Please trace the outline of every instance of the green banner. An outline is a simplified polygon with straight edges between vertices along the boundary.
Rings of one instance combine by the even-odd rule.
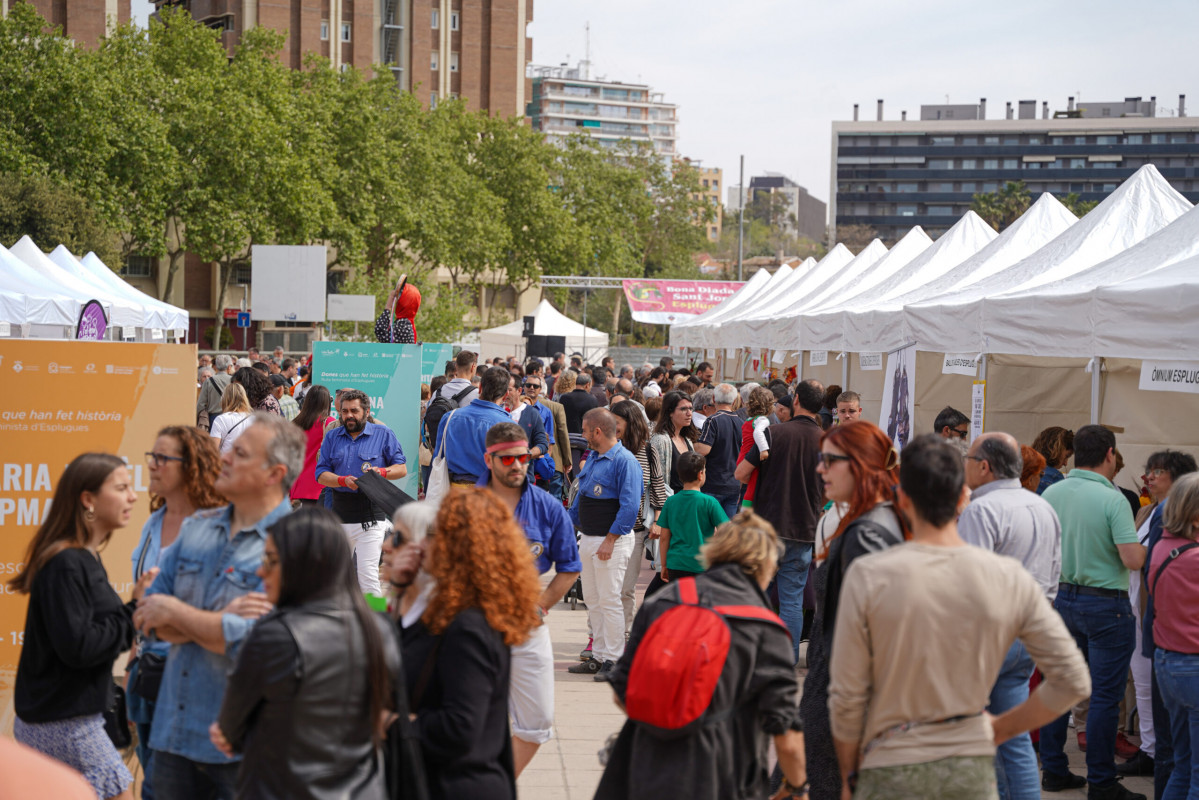
[[[455,355],[453,344],[437,343],[421,343],[422,366],[421,383],[429,384],[434,376],[443,375],[445,371],[445,363],[453,359]]]
[[[424,348],[428,347],[432,355],[440,355],[445,345],[390,344],[337,342],[316,342],[313,346],[313,384],[324,385],[333,394],[339,389],[359,389],[371,398],[371,412],[376,419],[393,430],[400,443],[407,461],[408,475],[395,483],[399,488],[414,498],[418,496],[419,462],[420,385],[422,380]]]

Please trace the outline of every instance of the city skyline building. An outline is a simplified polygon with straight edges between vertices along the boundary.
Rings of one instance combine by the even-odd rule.
[[[0,16],[6,16],[10,8],[18,2],[30,2],[39,13],[53,26],[62,28],[64,35],[85,46],[93,47],[118,25],[128,22],[131,17],[131,0],[90,0],[83,2],[76,0],[0,0]]]
[[[771,195],[784,197],[783,215],[778,224],[780,229],[793,235],[802,236],[816,242],[824,241],[827,225],[827,204],[811,195],[807,189],[782,173],[766,171],[761,175],[751,177],[744,196],[746,204],[752,204],[759,195]],[[735,185],[728,188],[727,205],[730,212],[740,211],[741,187]]]
[[[892,243],[918,224],[934,239],[954,224],[970,207],[975,193],[993,193],[1012,181],[1024,181],[1034,201],[1044,191],[1060,197],[1075,193],[1084,202],[1101,202],[1140,167],[1152,162],[1173,187],[1193,203],[1199,201],[1199,178],[1196,174],[1196,159],[1199,155],[1199,119],[1185,117],[1185,95],[1179,97],[1177,117],[1158,117],[1156,97],[1080,103],[1070,96],[1065,109],[1050,113],[1049,102],[1030,100],[1006,103],[1003,119],[987,119],[987,103],[921,106],[920,119],[883,120],[883,101],[878,101],[876,120],[860,121],[856,104],[853,120],[832,123],[830,241],[835,241],[838,226],[863,225],[873,229],[884,242]]]

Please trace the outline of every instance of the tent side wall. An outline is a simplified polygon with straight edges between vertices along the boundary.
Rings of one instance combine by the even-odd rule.
[[[948,405],[970,416],[972,388],[975,377],[942,373],[944,358],[942,353],[918,351],[916,357],[914,430],[916,434],[932,432],[937,415]]]
[[[1059,426],[1074,430],[1090,422],[1091,376],[1085,369],[1089,359],[1077,359],[998,355],[989,355],[987,368],[986,431],[1007,431],[1023,444],[1031,444],[1041,430],[1050,426]]]

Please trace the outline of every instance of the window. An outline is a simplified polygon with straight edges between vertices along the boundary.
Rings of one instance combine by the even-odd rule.
[[[329,37],[329,20],[321,20],[320,27],[320,41],[328,41]]]
[[[1041,136],[1030,136],[1029,139],[1028,144],[1033,145],[1039,145],[1043,144],[1043,140]]]
[[[983,140],[984,145],[999,145],[1000,140],[998,136],[985,136]]]
[[[905,205],[901,204],[896,207],[898,216],[915,216],[918,208],[913,204]]]
[[[1135,144],[1139,145],[1144,143],[1144,138],[1142,134],[1130,134],[1125,136],[1125,144]]]
[[[928,159],[928,169],[952,169],[953,161],[950,159]]]
[[[1072,193],[1081,193],[1086,191],[1086,184],[1082,183],[1071,183],[1069,186],[1069,191]]]
[[[251,285],[252,271],[249,265],[235,267],[232,279],[233,284],[238,284]]]
[[[1099,190],[1103,192],[1113,192],[1117,188],[1117,184],[1113,183],[1106,183],[1099,185]]]
[[[978,146],[978,138],[975,136],[964,136],[962,139],[962,146]]]
[[[1073,144],[1078,145],[1083,145],[1087,144],[1087,136],[1075,136],[1073,139]]]
[[[962,182],[960,190],[962,192],[967,192],[972,193],[976,192],[976,183],[972,182]]]
[[[999,168],[999,159],[983,159],[983,169],[988,170],[994,170]]]
[[[1040,162],[1026,162],[1024,165],[1024,169],[1028,170],[1032,170],[1041,169],[1044,165]]]
[[[961,169],[977,169],[977,159],[963,159],[961,163]]]
[[[1118,137],[1113,135],[1102,135],[1096,137],[1096,145],[1114,145],[1118,143]]]
[[[1174,144],[1179,143],[1189,143],[1189,134],[1181,133],[1170,134],[1170,143]]]
[[[450,27],[452,31],[458,31],[460,28],[460,16],[458,12],[451,12],[450,19]]]
[[[1089,164],[1090,168],[1097,169],[1114,169],[1118,166],[1116,162],[1112,162],[1096,162]],[[1181,161],[1183,159],[1177,159]]]
[[[947,216],[955,214],[952,206],[931,205],[927,207],[927,214],[935,216]]]
[[[899,193],[913,193],[918,191],[918,183],[896,183],[896,191]]]
[[[1003,145],[1015,145],[1019,143],[1018,137],[1014,136],[1005,136],[1003,139]]]
[[[431,29],[439,29],[439,21],[440,23],[439,10],[434,9],[436,10],[432,10],[431,17]]]
[[[998,184],[994,182],[984,182],[982,185],[982,193],[995,193],[998,189]]]
[[[702,179],[701,183],[704,189],[710,188],[709,187],[709,180],[705,178],[706,179]]]
[[[1151,134],[1150,140],[1150,144],[1163,144],[1167,143],[1167,138],[1165,134]]]
[[[1018,159],[1004,159],[1002,163],[1003,169],[1013,170],[1018,168]]]
[[[437,107],[438,95],[436,91],[431,92],[430,101],[430,109],[436,109]]]
[[[351,41],[352,24],[344,21],[341,25],[341,41],[347,43]]]
[[[711,187],[714,191],[719,189],[719,180],[713,179],[711,182]]]
[[[439,71],[439,52],[433,50],[430,54],[430,69],[433,71]]]
[[[1073,169],[1080,169],[1088,167],[1088,162],[1086,158],[1069,158],[1068,168]]]
[[[451,72],[455,72],[459,71],[459,53],[453,51],[451,54],[450,68]]]
[[[953,183],[938,183],[936,187],[935,191],[943,192],[953,192]]]
[[[950,146],[954,145],[954,136],[933,136],[931,139],[931,144],[935,146]]]
[[[1060,145],[1064,144],[1064,138],[1060,136],[1052,136],[1051,139],[1051,145]]]
[[[121,272],[121,276],[128,277],[151,278],[153,275],[153,268],[156,262],[155,258],[147,256],[140,256],[134,255],[129,256]]]

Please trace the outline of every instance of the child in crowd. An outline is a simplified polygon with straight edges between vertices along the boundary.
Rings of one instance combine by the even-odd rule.
[[[668,582],[679,578],[701,574],[705,570],[699,559],[700,549],[712,536],[717,526],[729,521],[717,499],[700,491],[706,480],[706,458],[693,451],[678,455],[677,469],[684,488],[667,499],[657,519],[660,530],[660,549],[663,554],[661,572],[654,577],[646,592],[647,598]]]
[[[764,431],[770,424],[769,417],[776,400],[773,392],[763,387],[757,387],[750,393],[747,404],[748,418],[743,424],[742,433],[742,446],[737,458],[738,463],[743,460],[751,448],[756,444],[763,459],[769,458],[769,444]],[[742,508],[753,508],[758,472],[755,470],[745,488],[742,500]]]

